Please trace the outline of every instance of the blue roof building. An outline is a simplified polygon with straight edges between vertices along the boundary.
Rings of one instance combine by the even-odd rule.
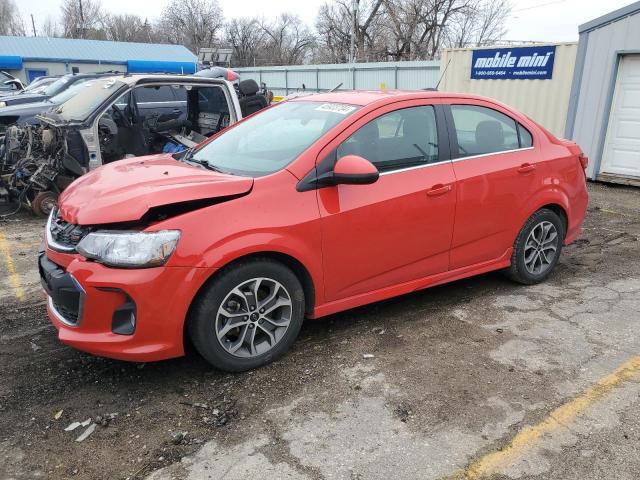
[[[68,73],[106,71],[113,70],[133,73],[152,72],[191,73],[196,71],[197,57],[184,46],[168,44],[155,44],[60,38],[0,36],[0,70],[4,70],[26,82],[43,75],[62,75]]]

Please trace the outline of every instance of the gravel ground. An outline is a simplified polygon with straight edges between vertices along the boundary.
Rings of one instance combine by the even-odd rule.
[[[294,349],[280,361],[256,371],[235,375],[216,372],[194,353],[180,359],[150,364],[134,364],[93,357],[59,344],[47,318],[39,289],[35,257],[44,222],[25,215],[0,224],[0,431],[0,478],[165,479],[425,479],[438,478],[635,479],[640,468],[640,384],[633,368],[616,370],[640,353],[640,190],[591,184],[591,203],[583,237],[564,251],[560,265],[547,283],[531,287],[517,286],[495,272],[305,323]],[[99,425],[84,442],[75,441],[87,427],[64,431],[69,424],[90,419]]]

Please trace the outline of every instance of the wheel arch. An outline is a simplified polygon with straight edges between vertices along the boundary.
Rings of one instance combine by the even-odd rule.
[[[532,197],[531,202],[527,203],[531,208],[526,209],[522,214],[513,236],[514,241],[520,230],[526,223],[530,217],[538,211],[545,208],[550,210],[557,214],[562,220],[566,236],[570,220],[570,204],[568,195],[561,189],[555,188],[542,190]]]
[[[565,237],[566,236],[568,227],[568,214],[565,208],[561,205],[557,203],[550,203],[540,207],[536,211],[543,210],[541,209],[546,209],[550,210],[555,213],[559,216],[563,223]]]
[[[210,284],[216,280],[219,276],[239,262],[255,259],[268,259],[276,261],[290,268],[299,280],[303,288],[305,299],[305,312],[307,315],[312,314],[315,307],[316,293],[316,287],[310,273],[303,263],[293,256],[277,251],[257,251],[242,255],[231,260],[213,272],[202,284],[198,289],[192,299],[187,312],[183,327],[183,332],[185,343],[189,340],[186,334],[189,320],[192,314],[192,309],[197,301]]]

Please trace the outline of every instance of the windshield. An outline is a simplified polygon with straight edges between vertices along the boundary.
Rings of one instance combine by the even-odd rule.
[[[86,82],[77,82],[65,90],[58,94],[48,100],[49,101],[56,104],[61,104],[65,102],[74,96],[82,89],[91,86],[92,82],[91,80]]]
[[[306,102],[298,101],[283,103],[258,114],[244,121],[205,145],[194,153],[191,159],[197,162],[206,163],[211,167],[226,173],[253,176],[261,176],[275,172],[285,167],[324,134],[359,108],[352,105],[333,103]]]
[[[77,90],[74,90],[70,98],[58,107],[55,112],[66,120],[73,121],[83,121],[103,103],[107,100],[116,92],[127,84],[112,77],[106,78],[96,79],[81,83]]]
[[[58,79],[46,87],[44,91],[44,95],[52,96],[56,95],[66,89],[68,85],[72,79],[72,75],[67,75],[69,76],[64,76]]]
[[[47,86],[55,81],[55,79],[43,78],[42,79],[38,78],[25,87],[24,92],[39,93],[45,90]]]

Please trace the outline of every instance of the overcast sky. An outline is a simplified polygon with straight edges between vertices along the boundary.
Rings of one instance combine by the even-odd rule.
[[[577,29],[579,25],[607,13],[632,3],[628,0],[511,0],[513,7],[512,13],[507,23],[508,31],[507,40],[574,41],[578,38]],[[297,14],[312,27],[319,6],[326,0],[218,0],[226,18],[249,16],[262,16],[272,18],[282,12]],[[101,2],[107,11],[118,13],[133,13],[152,20],[159,15],[167,0],[109,0]],[[33,14],[36,20],[36,27],[49,15],[56,17],[61,3],[55,0],[20,0],[16,2],[30,27],[29,15]]]

